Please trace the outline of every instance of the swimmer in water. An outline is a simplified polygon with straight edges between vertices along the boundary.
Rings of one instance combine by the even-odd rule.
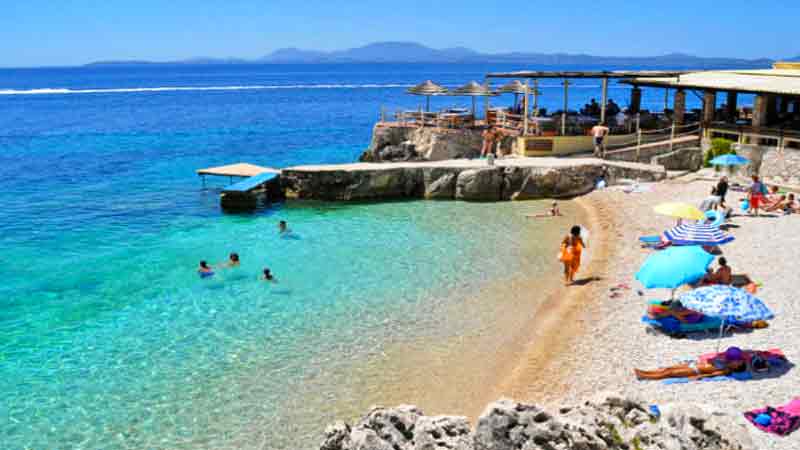
[[[201,278],[205,278],[213,276],[214,274],[213,270],[208,266],[207,261],[203,260],[199,262],[198,274],[199,274]]]
[[[263,274],[261,278],[262,280],[273,283],[277,283],[277,281],[273,275],[272,274],[269,268],[264,268],[263,270]]]
[[[287,222],[283,220],[280,220],[278,226],[279,230],[279,234],[283,235],[284,234],[290,233],[291,231],[288,227]]]
[[[559,209],[557,202],[554,201],[551,206],[551,207],[547,212],[536,214],[529,214],[525,216],[528,218],[542,218],[551,217],[562,216]]]
[[[239,267],[240,265],[239,254],[234,252],[229,255],[229,261],[224,264],[225,266],[230,268],[235,267]]]

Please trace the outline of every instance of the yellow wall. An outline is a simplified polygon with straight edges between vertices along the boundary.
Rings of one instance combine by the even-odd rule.
[[[514,149],[514,153],[521,156],[555,156],[566,155],[585,152],[590,152],[594,149],[592,136],[558,136],[550,137],[528,136],[526,137],[518,137]],[[628,135],[610,135],[606,137],[606,143],[612,145],[617,145],[630,142],[631,146],[635,145],[636,134],[630,134]],[[529,150],[525,151],[526,145],[526,141],[537,141],[543,143],[552,142],[552,151],[542,150]]]
[[[800,62],[777,62],[773,63],[773,69],[799,70],[800,70]]]

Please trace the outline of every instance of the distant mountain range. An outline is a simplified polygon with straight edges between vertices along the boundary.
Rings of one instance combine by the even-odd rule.
[[[674,53],[658,56],[643,57],[597,56],[584,54],[511,52],[507,53],[481,53],[468,48],[460,47],[436,49],[412,42],[379,42],[351,49],[332,51],[319,51],[294,48],[285,48],[277,50],[261,58],[250,60],[231,58],[195,58],[181,61],[163,62],[139,61],[102,61],[89,64],[90,66],[113,65],[190,64],[279,64],[362,63],[517,63],[529,66],[541,65],[546,66],[570,65],[577,66],[636,66],[682,68],[731,68],[761,66],[768,66],[774,61],[766,58],[760,59],[744,59],[717,57],[700,57],[679,53]],[[788,60],[800,60],[800,56],[786,59]]]

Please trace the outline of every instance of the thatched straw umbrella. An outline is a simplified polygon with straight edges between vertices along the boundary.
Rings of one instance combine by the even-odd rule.
[[[436,95],[442,95],[448,93],[447,88],[441,86],[435,83],[430,80],[426,80],[426,81],[420,84],[409,89],[407,92],[414,95],[422,95],[426,96],[426,112],[430,111],[430,97]]]
[[[514,107],[518,104],[519,99],[519,95],[524,95],[526,92],[525,85],[518,80],[512,80],[512,81],[499,88],[496,93],[514,93]]]
[[[468,96],[472,97],[472,116],[475,117],[476,109],[476,97],[483,96],[493,96],[498,94],[491,91],[485,86],[480,84],[475,81],[470,81],[470,82],[454,90],[450,91],[449,95],[460,96]]]

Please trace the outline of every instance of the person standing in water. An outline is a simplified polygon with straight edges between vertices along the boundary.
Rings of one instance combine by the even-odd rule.
[[[264,282],[265,281],[273,283],[277,283],[277,281],[271,272],[269,268],[263,268],[263,273],[261,278]]]
[[[288,227],[287,222],[283,220],[280,220],[278,226],[279,230],[279,234],[283,235],[284,234],[290,233],[291,231]]]
[[[205,278],[210,277],[214,275],[214,273],[210,266],[209,267],[207,263],[205,260],[201,260],[199,264],[199,266],[198,271],[197,271],[201,278]]]
[[[559,254],[559,260],[564,264],[564,281],[567,286],[572,285],[576,274],[580,266],[582,250],[587,247],[580,235],[581,235],[581,226],[575,225],[570,229],[570,233],[563,240],[561,244],[561,250]]]
[[[240,261],[238,253],[234,252],[231,252],[229,256],[229,260],[225,263],[225,267],[231,268],[240,266]]]

